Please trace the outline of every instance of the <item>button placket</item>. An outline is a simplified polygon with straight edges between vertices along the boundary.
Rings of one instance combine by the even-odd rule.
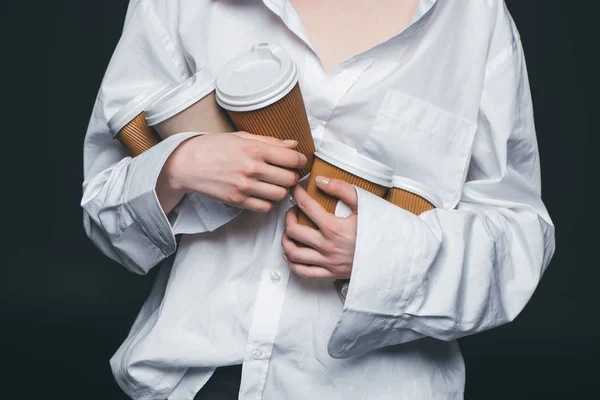
[[[279,249],[272,252],[262,273],[261,282],[258,289],[253,316],[246,344],[245,359],[242,369],[242,379],[240,387],[240,398],[252,398],[261,399],[271,358],[271,354],[278,328],[286,290],[289,279],[289,273],[284,270],[278,270],[277,266],[281,264],[281,255]]]

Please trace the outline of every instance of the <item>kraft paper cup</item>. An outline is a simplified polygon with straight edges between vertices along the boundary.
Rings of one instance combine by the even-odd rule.
[[[417,215],[433,209],[442,205],[441,200],[436,196],[425,186],[413,180],[400,176],[393,176],[392,187],[385,197],[385,199],[398,206]]]
[[[165,83],[158,83],[136,97],[127,104],[109,120],[108,125],[112,135],[120,141],[130,152],[133,156],[137,156],[150,148],[160,142],[160,138],[152,128],[147,125],[144,112],[145,108],[157,98],[170,90],[171,86]]]
[[[145,112],[146,123],[155,129],[159,136],[164,139],[175,134],[183,132],[204,132],[213,133],[234,132],[235,128],[225,111],[219,107],[216,102],[214,93],[215,85],[214,77],[206,70],[200,70],[194,75],[164,94],[149,105]]]
[[[392,185],[393,169],[379,162],[359,154],[357,150],[342,143],[324,141],[316,152],[312,169],[307,182],[306,190],[309,195],[316,200],[329,212],[334,214],[338,199],[324,192],[317,187],[315,179],[318,175],[330,178],[343,180],[383,198]],[[298,222],[303,225],[309,226],[317,229],[316,225],[299,209],[298,216]]]
[[[383,198],[392,186],[393,169],[377,161],[359,154],[357,150],[344,144],[337,142],[324,141],[316,152],[313,167],[309,176],[306,189],[308,194],[320,203],[328,211],[334,214],[338,199],[325,193],[317,187],[315,179],[318,175],[330,178],[343,180]],[[349,285],[349,279],[338,279],[333,283],[341,299],[345,301]],[[318,229],[318,228],[302,211],[298,209],[298,223]],[[297,245],[304,246],[299,242]]]
[[[307,165],[298,171],[302,178],[311,171],[315,148],[298,80],[297,68],[293,60],[280,48],[274,44],[262,43],[253,46],[251,50],[235,58],[225,65],[218,75],[216,81],[216,99],[219,105],[226,110],[237,129],[255,134],[275,137],[283,140],[290,139],[299,142],[296,150],[304,154],[308,160]]]

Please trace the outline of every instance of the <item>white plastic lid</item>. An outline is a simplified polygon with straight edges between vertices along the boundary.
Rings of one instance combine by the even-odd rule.
[[[219,105],[227,110],[236,111],[249,111],[259,109],[274,103],[283,97],[292,90],[298,80],[298,74],[296,64],[277,44],[261,43],[253,46],[251,50],[238,56],[227,63],[218,74],[216,81],[216,98]]]
[[[123,107],[109,120],[108,125],[113,137],[116,137],[119,131],[141,113],[145,110],[146,107],[156,99],[171,89],[172,86],[167,83],[161,82],[153,85],[147,90],[138,95]]]
[[[424,185],[418,182],[408,178],[395,175],[392,182],[393,187],[402,189],[420,196],[428,201],[437,208],[442,207],[442,202],[440,198],[434,194]]]
[[[203,98],[215,89],[214,77],[207,70],[203,69],[162,95],[149,105],[145,111],[146,121],[149,126],[153,126],[166,120],[183,111]]]
[[[335,166],[371,182],[387,187],[392,187],[393,169],[386,165],[362,155],[354,148],[339,142],[335,142],[323,141],[314,155]]]

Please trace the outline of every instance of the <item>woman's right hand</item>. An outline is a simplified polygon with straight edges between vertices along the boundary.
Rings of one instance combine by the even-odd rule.
[[[234,206],[260,212],[266,212],[272,209],[274,202],[284,199],[289,194],[289,188],[295,185],[299,179],[298,173],[284,168],[301,168],[306,165],[307,157],[294,150],[298,143],[294,141],[283,141],[275,138],[251,134],[246,132],[229,133],[207,134],[187,139],[175,149],[165,163],[156,184],[156,191],[163,210],[167,214],[176,206],[186,192],[199,192]]]

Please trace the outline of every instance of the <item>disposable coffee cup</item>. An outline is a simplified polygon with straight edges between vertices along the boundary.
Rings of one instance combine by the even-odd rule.
[[[306,176],[311,170],[315,148],[298,80],[298,73],[296,64],[281,48],[274,44],[262,43],[253,46],[251,50],[233,59],[222,68],[216,79],[216,99],[219,105],[227,111],[236,128],[253,134],[276,137],[283,140],[289,139],[298,141],[296,150],[304,154],[308,160],[307,166],[299,170],[300,177]]]
[[[145,112],[146,123],[155,129],[159,136],[163,139],[181,132],[204,132],[213,133],[234,132],[236,129],[225,111],[218,106],[215,99],[215,81],[213,76],[207,71],[203,69],[162,95],[149,105]]]
[[[171,85],[164,83],[158,83],[134,98],[117,112],[108,122],[109,128],[113,137],[118,139],[130,152],[133,156],[137,156],[150,148],[160,142],[160,138],[152,128],[146,124],[144,109],[157,98],[170,90]]]
[[[360,154],[356,149],[342,143],[337,142],[323,141],[316,152],[312,169],[306,185],[306,190],[308,194],[322,205],[324,209],[331,213],[335,212],[338,199],[322,191],[316,184],[315,178],[320,175],[329,178],[342,180],[368,191],[380,197],[384,197],[392,185],[393,169],[384,164]],[[308,226],[318,229],[316,225],[299,209],[298,216],[298,223]]]
[[[410,179],[400,176],[394,176],[392,182],[392,187],[385,196],[385,199],[394,204],[417,215],[435,208],[441,207],[442,203],[440,199],[430,190],[425,185]]]

